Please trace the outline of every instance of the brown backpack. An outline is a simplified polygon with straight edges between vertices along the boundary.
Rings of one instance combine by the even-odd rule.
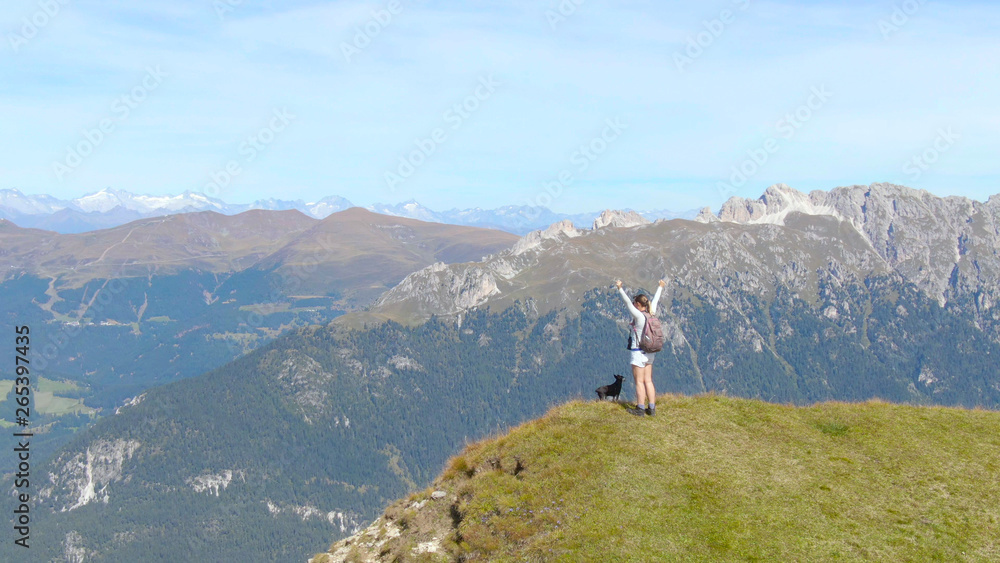
[[[642,334],[639,338],[638,348],[645,353],[656,353],[662,350],[665,341],[662,324],[659,318],[644,311],[645,322]]]

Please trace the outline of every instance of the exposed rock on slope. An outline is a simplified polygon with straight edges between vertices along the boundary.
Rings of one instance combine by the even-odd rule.
[[[815,191],[807,196],[780,184],[772,187],[758,200],[730,199],[723,207],[719,215],[720,220],[744,223],[785,222],[790,213],[797,211],[811,216],[830,215],[837,217],[863,235],[875,252],[908,281],[915,284],[940,304],[958,307],[974,315],[982,328],[1000,342],[1000,317],[996,305],[1000,297],[1000,197],[993,196],[985,203],[962,197],[937,197],[927,192],[890,184],[842,187],[828,192]]]
[[[630,227],[642,225],[651,223],[650,221],[633,211],[604,210],[600,216],[595,219],[592,229],[597,230],[606,227]]]
[[[787,284],[799,291],[814,294],[818,271],[830,270],[838,276],[852,276],[862,279],[870,273],[884,274],[891,270],[856,231],[831,218],[822,218],[799,230],[772,224],[744,225],[720,222],[710,225],[680,220],[645,225],[640,228],[602,229],[574,232],[572,237],[556,227],[548,229],[549,236],[533,232],[515,246],[515,250],[497,253],[479,263],[430,266],[413,274],[378,300],[371,312],[408,323],[435,315],[454,315],[473,307],[487,306],[503,308],[518,300],[534,302],[540,312],[562,307],[577,308],[584,292],[597,287],[608,286],[618,277],[630,285],[653,287],[660,278],[672,280],[723,302],[733,283],[762,295],[772,295],[776,284]]]
[[[650,225],[635,214],[607,211],[595,223],[595,230],[579,231],[562,224],[531,233],[516,243],[514,250],[498,253],[477,264],[460,264],[419,272],[382,297],[371,312],[379,316],[410,322],[433,315],[449,315],[477,306],[505,307],[517,300],[533,299],[542,311],[575,303],[582,291],[607,285],[618,277],[629,283],[652,288],[658,278],[670,278],[713,296],[725,295],[732,284],[768,296],[776,285],[787,284],[799,291],[812,292],[818,269],[862,279],[892,271],[943,305],[960,307],[975,315],[981,326],[1000,342],[1000,314],[995,306],[1000,297],[1000,197],[983,203],[957,197],[939,198],[925,192],[887,184],[848,187],[805,195],[781,184],[770,187],[759,200],[730,199],[717,217],[703,209],[696,222],[674,220]],[[605,229],[601,226],[639,226],[643,228]]]
[[[961,197],[937,197],[927,192],[890,184],[877,184],[836,188],[829,192],[815,191],[807,196],[782,184],[770,187],[758,201],[732,197],[721,209],[719,219],[730,222],[783,224],[789,213],[798,212],[810,215],[830,215],[847,222],[864,235],[876,252],[905,277],[942,303],[952,298],[971,294],[981,289],[988,290],[990,304],[995,303],[1000,277],[1000,198],[994,197],[984,203]]]
[[[825,192],[816,191],[808,196],[791,188],[784,184],[777,184],[768,188],[758,200],[748,200],[741,198],[732,198],[723,206],[718,218],[723,221],[743,223],[770,223],[783,225],[785,219],[790,212],[797,212],[812,215],[829,215],[842,218],[834,208],[826,204],[824,200]]]
[[[49,484],[40,490],[38,498],[53,505],[57,511],[71,511],[93,502],[107,503],[109,499],[108,486],[123,479],[123,466],[141,446],[141,442],[134,440],[98,440],[89,445],[84,452],[73,455],[66,459],[57,459],[54,464],[58,470],[49,476]]]
[[[581,231],[575,228],[571,221],[565,220],[553,224],[547,228],[543,230],[532,231],[525,236],[519,239],[512,249],[512,254],[519,255],[531,249],[536,247],[546,240],[559,239],[561,235],[566,238],[572,238],[582,235]]]

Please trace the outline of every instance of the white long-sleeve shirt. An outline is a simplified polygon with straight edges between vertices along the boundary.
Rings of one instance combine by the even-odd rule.
[[[619,294],[625,302],[634,320],[632,324],[632,343],[633,349],[637,349],[639,344],[640,338],[643,332],[646,320],[642,312],[637,309],[622,287],[618,288]],[[656,291],[653,298],[650,303],[649,312],[652,316],[656,314],[657,306],[663,287],[659,286]]]

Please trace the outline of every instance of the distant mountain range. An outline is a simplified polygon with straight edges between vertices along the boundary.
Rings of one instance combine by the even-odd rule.
[[[505,232],[381,215],[357,207],[318,220],[295,210],[253,210],[230,216],[208,210],[142,219],[113,228],[76,234],[22,228],[0,218],[0,321],[9,327],[28,325],[38,344],[31,365],[49,381],[41,384],[54,394],[33,408],[33,422],[47,429],[33,442],[32,451],[39,460],[87,425],[155,385],[194,376],[219,366],[293,328],[327,323],[345,311],[364,306],[412,272],[434,263],[477,260],[510,247],[519,237]],[[8,404],[11,379],[0,383],[0,406]],[[0,457],[0,473],[11,468],[10,461]]]
[[[425,487],[462,446],[545,412],[551,405],[575,397],[593,398],[593,388],[627,369],[625,307],[609,285],[620,277],[631,295],[667,280],[658,311],[667,339],[654,371],[658,391],[687,394],[712,393],[798,404],[879,399],[896,403],[1000,407],[1000,308],[1000,197],[983,202],[941,197],[899,186],[877,184],[804,194],[778,184],[756,200],[732,199],[718,215],[706,211],[695,221],[651,221],[634,212],[605,211],[586,230],[564,220],[479,260],[455,256],[452,265],[437,261],[403,279],[366,310],[341,315],[331,323],[294,330],[207,374],[153,389],[99,421],[38,467],[39,504],[33,515],[41,560],[57,560],[63,553],[82,553],[90,560],[299,560],[364,527],[388,502]],[[248,278],[236,293],[216,291],[223,302],[258,287]],[[14,548],[0,543],[0,561],[13,558]],[[405,229],[373,227],[406,239]],[[218,333],[220,321],[212,316],[209,331]],[[483,503],[486,513],[505,505]]]
[[[341,196],[328,196],[317,201],[265,199],[246,204],[231,204],[190,190],[175,196],[137,195],[127,191],[106,188],[101,191],[70,200],[63,200],[47,195],[27,195],[16,189],[0,189],[0,219],[7,219],[21,227],[42,229],[67,234],[110,228],[143,218],[200,211],[212,211],[226,215],[234,215],[250,210],[297,210],[310,217],[322,219],[332,214],[356,206]],[[510,205],[494,209],[453,209],[441,212],[434,211],[413,200],[397,204],[376,204],[366,208],[377,213],[432,222],[497,229],[521,235],[567,219],[579,226],[588,226],[599,213],[566,214],[556,213],[543,207],[517,206]],[[648,219],[694,218],[697,211],[677,212],[666,210],[651,210],[639,212]]]
[[[293,277],[296,282],[295,295],[314,290],[321,295],[346,292],[350,298],[357,289],[368,296],[353,300],[352,307],[369,301],[413,271],[431,263],[473,260],[506,248],[518,240],[515,235],[501,231],[435,223],[384,215],[356,207],[316,220],[296,210],[273,211],[256,209],[230,216],[207,210],[141,219],[116,227],[83,233],[67,234],[19,227],[8,220],[0,219],[0,237],[5,249],[0,254],[0,282],[28,275],[52,281],[50,292],[69,290],[94,280],[160,277],[196,270],[225,278],[251,274],[255,278],[268,278],[277,288]],[[220,289],[206,288],[211,295]],[[223,279],[213,279],[217,287]]]

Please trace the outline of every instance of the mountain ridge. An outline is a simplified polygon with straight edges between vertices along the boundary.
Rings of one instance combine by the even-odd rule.
[[[896,269],[942,303],[953,297],[983,289],[989,290],[991,301],[995,302],[1000,281],[1000,262],[996,251],[1000,246],[1000,199],[993,195],[985,203],[958,196],[938,197],[928,192],[891,184],[877,184],[836,188],[828,192],[813,191],[808,196],[783,184],[770,187],[757,201],[733,197],[724,204],[718,216],[719,221],[741,223],[782,222],[789,212],[811,209],[813,215],[826,214],[848,222],[867,238],[874,249]]]
[[[432,315],[453,315],[469,307],[509,305],[514,299],[527,297],[519,288],[533,285],[520,279],[541,267],[538,256],[555,253],[565,267],[544,266],[575,278],[586,277],[590,287],[631,275],[633,281],[648,285],[660,278],[685,278],[693,286],[696,279],[718,277],[713,271],[721,266],[733,280],[744,274],[718,257],[741,251],[741,239],[756,247],[754,232],[766,233],[771,228],[786,229],[802,239],[795,249],[818,237],[849,242],[850,261],[881,262],[943,305],[952,303],[966,308],[1000,341],[1000,269],[1000,198],[990,198],[991,203],[974,202],[965,198],[939,198],[926,192],[884,183],[813,192],[809,197],[784,185],[771,186],[758,200],[731,198],[717,215],[703,209],[696,221],[673,220],[645,226],[635,231],[634,257],[618,271],[608,265],[595,270],[592,263],[585,267],[575,256],[587,255],[603,262],[601,235],[616,237],[624,236],[602,228],[568,230],[562,223],[527,235],[513,247],[480,263],[454,264],[446,268],[429,267],[415,273],[381,298],[369,311],[376,318],[392,318],[402,323]],[[661,234],[690,232],[686,244],[692,244],[694,233],[718,233],[698,242],[689,257],[673,253],[673,259],[653,258],[663,245],[679,245],[677,238],[657,242],[648,229]],[[771,279],[800,276],[802,272],[790,271],[779,257],[763,276]],[[750,255],[740,259],[747,264],[758,261]],[[338,322],[354,323],[356,316],[348,316]],[[773,253],[761,248],[763,257]]]
[[[252,210],[231,216],[209,211],[148,218],[110,229],[70,235],[24,228],[0,219],[0,287],[4,294],[0,314],[12,326],[30,325],[40,353],[31,360],[36,370],[49,378],[42,392],[55,388],[53,398],[40,400],[34,421],[46,430],[35,442],[33,452],[42,459],[76,432],[157,385],[198,375],[217,367],[296,327],[323,325],[344,312],[365,305],[411,271],[439,261],[476,259],[508,246],[518,237],[508,233],[385,216],[358,209],[316,220],[296,210]],[[15,406],[11,380],[0,394],[0,405]],[[0,460],[0,472],[8,470],[10,460]],[[1,414],[0,424],[11,424]]]
[[[189,190],[175,196],[136,195],[126,190],[106,189],[71,200],[61,200],[45,194],[28,196],[15,189],[0,189],[0,218],[8,218],[25,227],[35,227],[70,234],[111,227],[142,218],[179,213],[212,210],[231,216],[252,209],[283,210],[295,209],[315,219],[322,219],[334,213],[356,206],[341,196],[327,196],[316,201],[268,199],[257,200],[249,204],[231,204]],[[394,205],[377,203],[365,208],[377,213],[441,223],[497,229],[521,235],[560,220],[568,219],[582,226],[592,222],[597,213],[555,213],[543,207],[508,205],[493,209],[472,208],[466,209],[453,208],[445,211],[433,211],[421,205],[414,199]],[[679,217],[694,218],[694,211],[678,212],[663,209],[640,212],[650,220]]]
[[[53,546],[72,533],[74,544],[118,559],[156,551],[163,557],[190,559],[195,549],[180,541],[165,547],[141,536],[111,545],[106,539],[139,526],[153,535],[166,532],[164,514],[189,501],[198,507],[185,519],[191,531],[226,529],[198,546],[217,558],[250,557],[247,544],[262,562],[280,557],[251,533],[264,524],[283,531],[294,524],[283,507],[310,505],[323,514],[352,514],[356,522],[371,520],[390,501],[430,482],[446,460],[464,444],[539,415],[554,403],[585,396],[628,366],[625,354],[626,312],[610,282],[622,278],[629,294],[651,291],[660,277],[667,280],[659,312],[666,338],[654,375],[659,390],[692,395],[707,392],[800,405],[829,400],[862,401],[876,397],[901,403],[1000,406],[995,360],[1000,354],[991,305],[976,295],[958,293],[943,305],[878,253],[862,230],[836,217],[791,211],[779,223],[700,222],[681,220],[583,230],[564,222],[480,260],[449,265],[437,262],[411,275],[355,321],[298,329],[218,370],[171,387],[152,389],[143,401],[101,421],[40,470],[53,481],[53,503],[38,510],[39,528],[53,531]],[[111,442],[122,455],[121,479],[101,482],[110,504],[91,501],[71,511],[88,483],[77,462]],[[296,538],[282,546],[316,553],[316,538],[334,539],[346,533],[328,519],[294,522]],[[913,252],[912,237],[895,240],[900,256]],[[986,261],[980,241],[969,240],[970,256]],[[378,233],[406,237],[406,224]],[[903,232],[915,227],[902,217],[893,229]],[[191,460],[182,454],[197,444],[202,456]],[[130,440],[141,442],[130,458],[125,456]]]
[[[449,456],[467,443],[544,413],[549,406],[576,397],[591,397],[595,388],[626,367],[623,347],[626,325],[619,296],[607,288],[590,288],[576,313],[565,306],[547,311],[527,300],[503,309],[472,308],[456,320],[440,318],[409,327],[389,321],[350,331],[336,324],[300,329],[207,374],[148,391],[144,399],[99,422],[39,468],[48,496],[35,512],[42,542],[58,550],[69,543],[110,559],[146,556],[177,560],[201,558],[270,561],[313,552],[375,517],[386,503],[430,482]],[[792,277],[766,302],[751,291],[715,285],[688,286],[679,279],[661,303],[666,345],[657,358],[656,382],[659,390],[693,395],[705,391],[798,404],[834,399],[858,401],[876,397],[920,404],[999,405],[1000,395],[993,358],[1000,356],[1000,346],[986,338],[961,311],[944,310],[894,273],[857,280],[834,268],[820,274],[814,295],[794,297],[799,281]],[[90,482],[84,461],[110,449],[115,463],[78,508]],[[606,242],[621,244],[633,234],[671,228],[669,223],[601,231]],[[785,226],[736,226],[741,234],[770,235],[761,248],[789,237]],[[337,518],[304,519],[297,514],[343,514],[351,524],[345,532]],[[275,544],[257,536],[262,525],[285,539]],[[163,537],[197,537],[197,543],[154,541]],[[823,224],[828,228],[844,227],[831,218]],[[705,233],[716,227],[694,224]],[[184,455],[197,446],[198,456]]]

